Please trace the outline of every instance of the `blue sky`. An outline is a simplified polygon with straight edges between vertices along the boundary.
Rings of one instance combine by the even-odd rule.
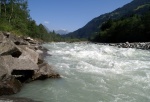
[[[133,0],[28,0],[29,4],[30,14],[33,20],[34,20],[38,23],[37,24],[41,23],[51,30],[54,30],[65,29],[71,32],[72,31],[76,30],[82,27],[86,24],[91,20],[96,17],[101,15],[102,14],[110,12],[132,1]]]

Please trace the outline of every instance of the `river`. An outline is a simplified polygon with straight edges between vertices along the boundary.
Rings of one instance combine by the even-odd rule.
[[[49,102],[150,102],[150,51],[144,50],[135,49],[127,48],[120,48],[104,45],[93,44],[79,43],[50,43],[48,44],[42,45],[49,49],[48,53],[53,56],[48,56],[44,59],[55,68],[55,70],[59,72],[62,77],[61,79],[48,79],[44,81],[36,81],[25,85],[20,93],[16,94],[15,96],[23,97],[27,97],[38,101]]]

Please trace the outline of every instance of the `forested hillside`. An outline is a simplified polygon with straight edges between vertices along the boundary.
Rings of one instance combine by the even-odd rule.
[[[110,19],[114,19],[112,20],[117,19],[123,18],[127,17],[126,18],[131,16],[135,14],[139,15],[143,15],[144,14],[150,10],[150,0],[133,0],[132,2],[127,4],[120,8],[119,8],[112,12],[101,15],[100,16],[95,18],[85,25],[84,27],[77,30],[73,32],[68,34],[67,36],[72,37],[81,38],[85,38],[89,39],[90,38],[96,33],[100,31],[100,28],[103,23]]]
[[[29,36],[35,38],[41,39],[45,41],[61,41],[61,37],[60,36],[55,34],[55,32],[48,32],[46,28],[41,24],[37,25],[35,21],[30,17],[29,9],[28,8],[28,4],[27,0],[0,0],[0,31],[6,31],[11,32],[15,34],[26,36]]]
[[[149,12],[142,16],[137,15],[133,15],[133,16],[127,18],[123,18],[118,20],[113,20],[111,19],[104,23],[101,27],[100,31],[98,32],[97,33],[93,39],[91,39],[92,41],[97,42],[114,43],[125,42],[145,42],[150,41],[150,12]]]

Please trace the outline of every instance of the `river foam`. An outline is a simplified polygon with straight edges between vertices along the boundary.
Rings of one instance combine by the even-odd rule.
[[[47,56],[45,60],[50,64],[54,66],[56,71],[57,71],[62,75],[62,79],[49,79],[45,81],[38,81],[25,85],[24,89],[19,93],[16,96],[32,98],[33,99],[46,102],[149,102],[150,100],[150,56],[149,58],[150,53],[149,51],[136,49],[126,48],[119,48],[110,46],[93,44],[77,43],[51,43],[43,45],[50,50],[47,52],[53,56]]]

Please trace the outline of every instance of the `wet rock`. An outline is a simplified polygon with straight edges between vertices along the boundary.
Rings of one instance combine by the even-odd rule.
[[[0,96],[3,95],[9,95],[14,94],[20,91],[22,86],[22,84],[20,83],[21,82],[16,79],[14,78],[16,77],[10,76],[6,76],[8,75],[4,76],[0,82]]]
[[[45,62],[44,61],[44,60],[40,58],[38,58],[38,63],[37,64],[39,65]]]
[[[39,53],[39,58],[42,59],[43,59],[47,56],[52,56],[52,55],[48,53],[48,49],[45,48],[41,46],[39,46],[36,51],[37,52]]]
[[[41,64],[39,64],[39,69],[35,74],[33,77],[34,80],[43,80],[49,78],[60,78],[60,75],[56,72],[54,71],[52,67],[48,64],[44,62]]]

